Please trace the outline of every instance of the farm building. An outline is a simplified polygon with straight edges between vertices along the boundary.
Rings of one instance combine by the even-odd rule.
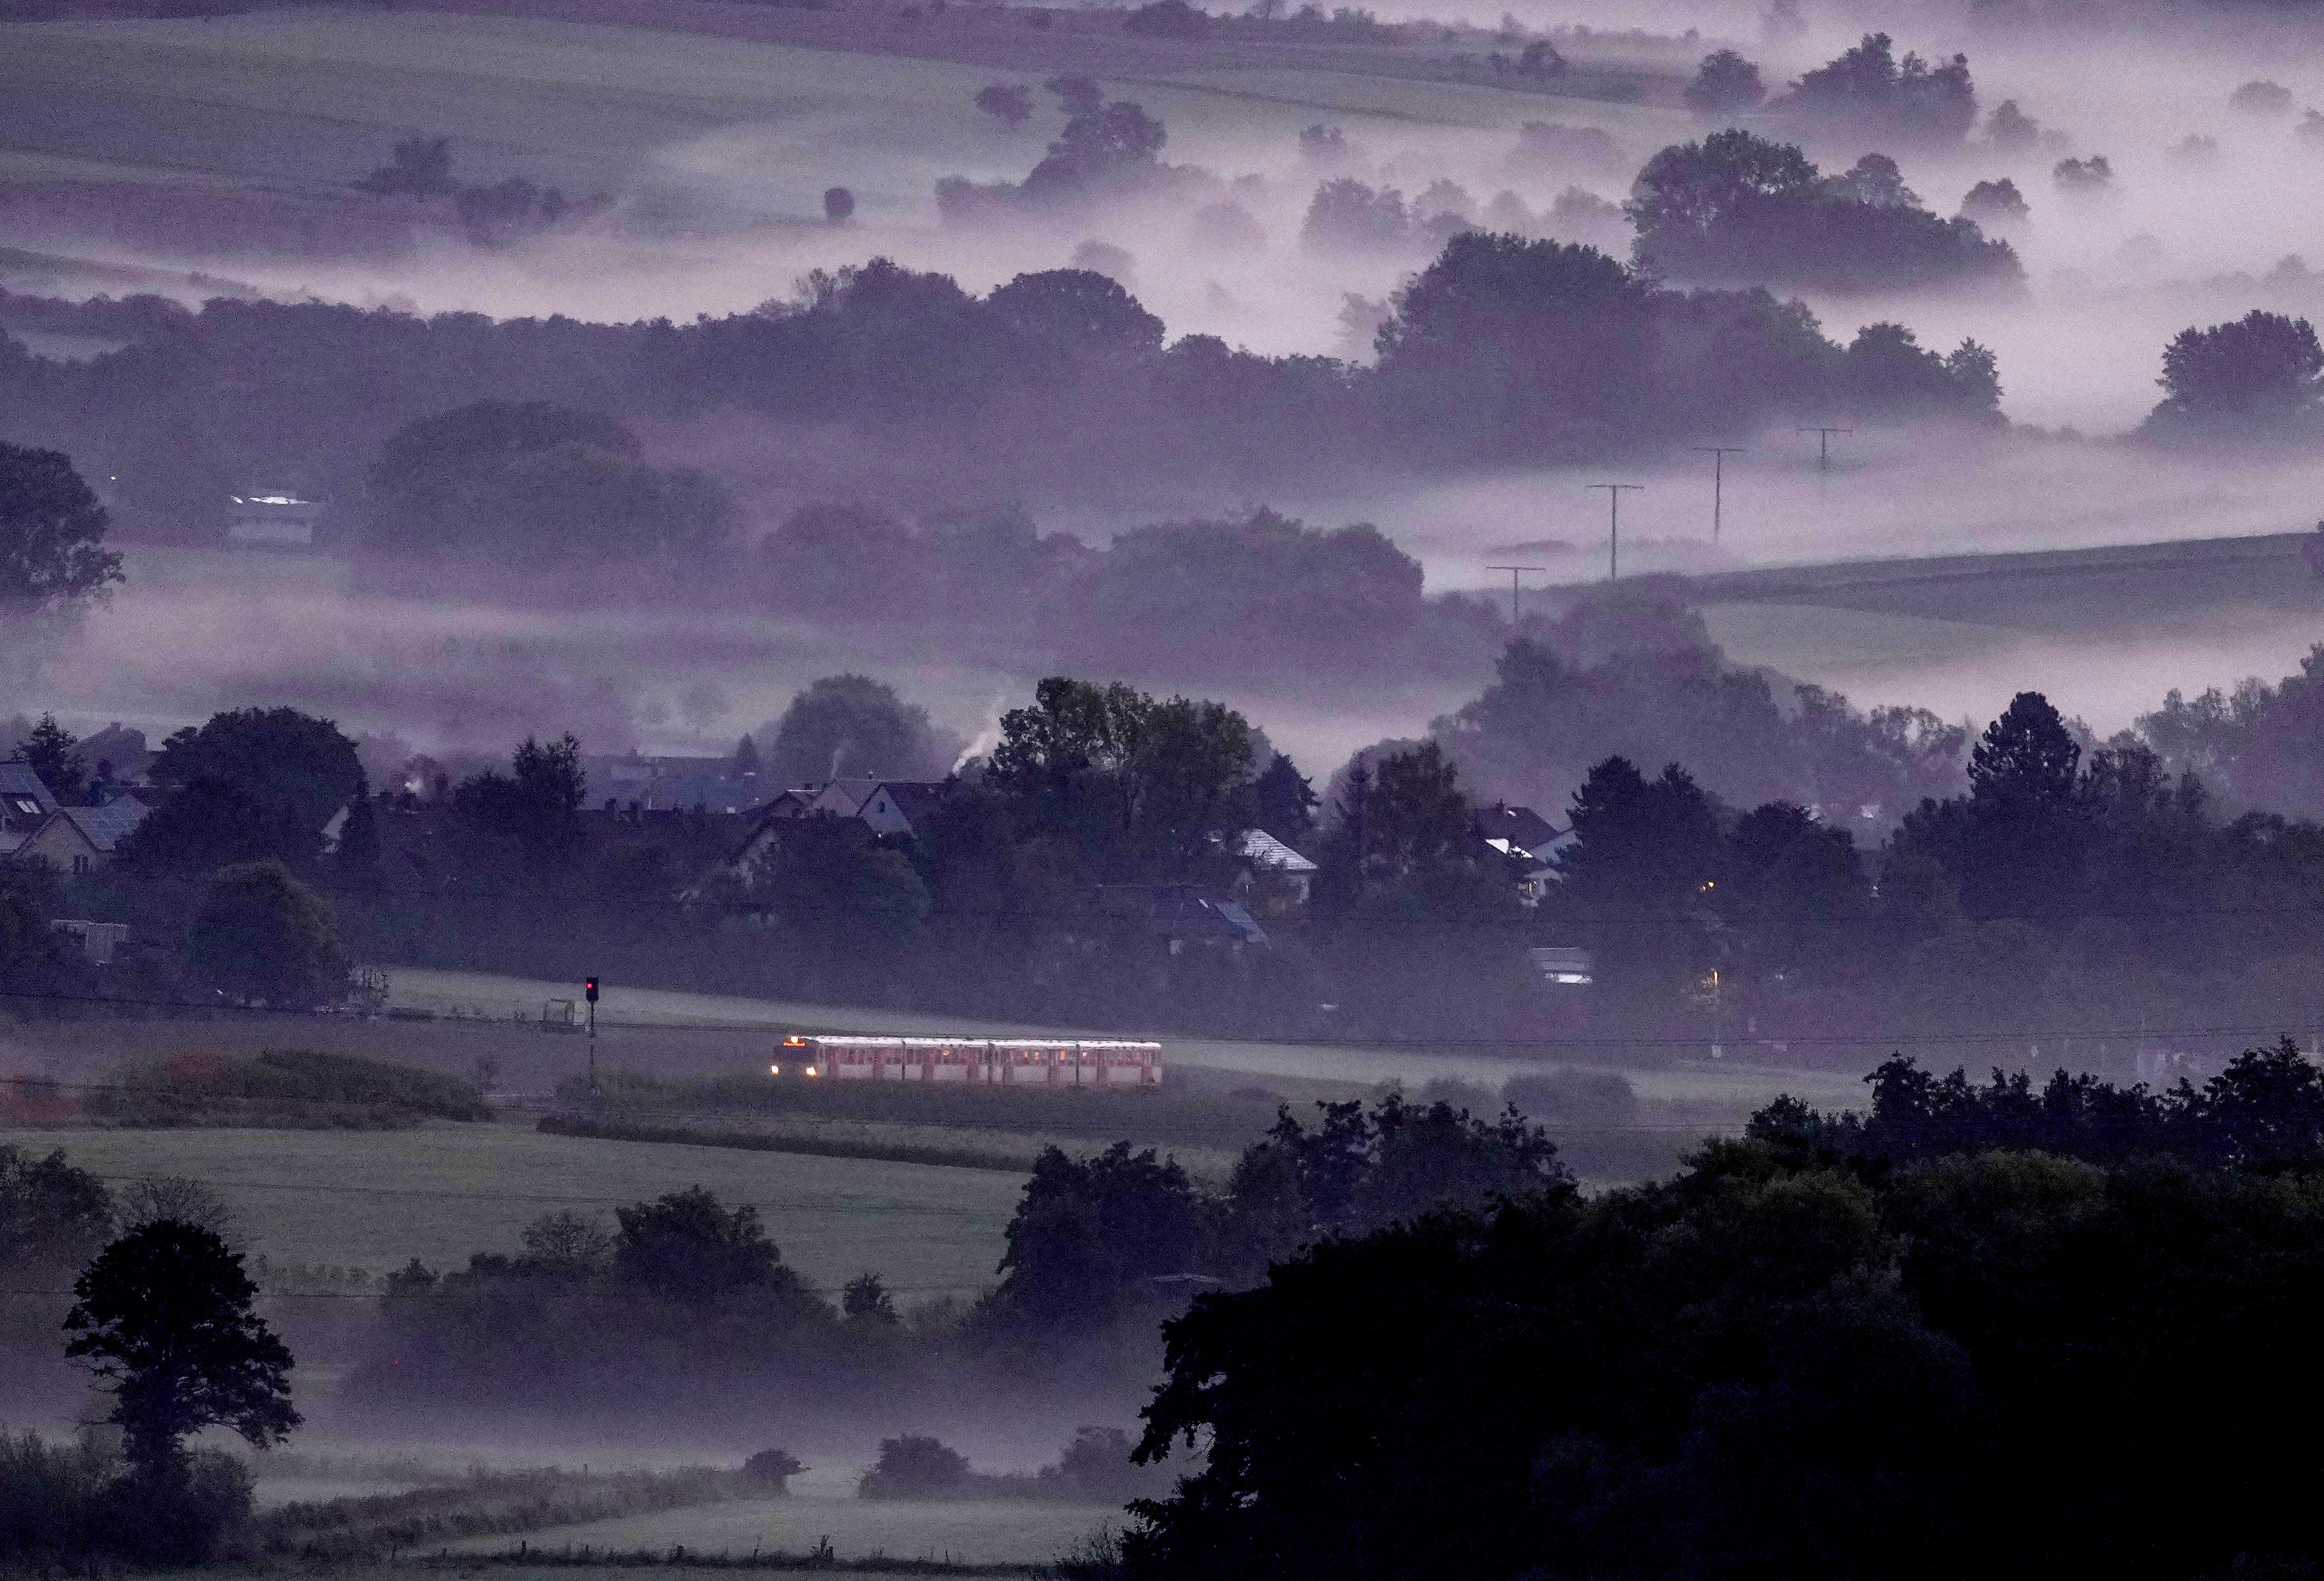
[[[230,496],[227,512],[227,539],[230,544],[261,547],[308,547],[316,544],[318,525],[327,507],[321,502],[303,500],[286,492]]]

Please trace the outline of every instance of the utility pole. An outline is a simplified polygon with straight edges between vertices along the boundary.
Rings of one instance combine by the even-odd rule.
[[[1489,570],[1510,572],[1512,578],[1512,611],[1511,624],[1513,632],[1519,623],[1519,575],[1525,573],[1545,573],[1548,568],[1531,565],[1488,565]]]
[[[1795,430],[1803,433],[1812,432],[1818,434],[1820,438],[1819,455],[1819,472],[1829,472],[1829,439],[1835,435],[1852,436],[1856,430],[1850,427],[1803,426]]]
[[[1618,498],[1621,492],[1641,492],[1644,485],[1612,483],[1600,483],[1587,486],[1591,489],[1603,489],[1609,492],[1609,582],[1618,580]]]
[[[596,1007],[599,997],[599,979],[594,975],[585,978],[585,997],[587,1008],[587,1031],[588,1072],[590,1089],[594,1094],[599,1090],[596,1069]]]
[[[1746,454],[1745,447],[1734,447],[1712,446],[1691,447],[1699,452],[1714,455],[1714,502],[1713,543],[1717,544],[1720,540],[1723,510],[1723,460],[1726,454]]]

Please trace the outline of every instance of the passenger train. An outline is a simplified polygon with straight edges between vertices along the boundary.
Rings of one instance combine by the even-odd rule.
[[[1148,1042],[839,1035],[814,1036],[787,1036],[770,1069],[771,1077],[855,1081],[914,1082],[1021,1089],[1139,1090],[1159,1088],[1165,1068],[1161,1044]]]

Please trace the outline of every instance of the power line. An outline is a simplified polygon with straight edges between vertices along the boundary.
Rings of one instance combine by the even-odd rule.
[[[1811,426],[1801,426],[1794,430],[1803,433],[1815,433],[1819,435],[1819,472],[1829,472],[1829,440],[1835,436],[1853,436],[1855,430],[1851,427]]]
[[[1519,575],[1525,573],[1546,573],[1548,568],[1536,565],[1491,565],[1485,568],[1495,571],[1507,570],[1512,575],[1512,609],[1511,626],[1513,630],[1519,625]]]
[[[1725,455],[1748,453],[1747,448],[1712,446],[1698,446],[1691,447],[1695,451],[1714,454],[1714,500],[1713,544],[1717,545],[1720,541],[1723,504],[1723,462]]]
[[[1618,496],[1621,492],[1643,492],[1644,485],[1616,483],[1599,483],[1586,486],[1592,490],[1603,489],[1609,494],[1609,582],[1618,580]]]

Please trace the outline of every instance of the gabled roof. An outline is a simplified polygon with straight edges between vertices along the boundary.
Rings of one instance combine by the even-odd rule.
[[[1266,932],[1240,904],[1220,896],[1205,894],[1188,885],[1166,883],[1095,885],[1090,891],[1102,915],[1144,918],[1156,925],[1157,931],[1178,936],[1207,937],[1264,947],[1269,943]]]
[[[60,813],[99,851],[111,855],[118,842],[141,823],[150,810],[135,796],[122,795],[100,806],[78,806],[60,808]]]
[[[5,803],[5,814],[11,817],[41,815],[54,811],[59,804],[27,760],[20,756],[0,759],[0,803]],[[35,804],[29,812],[14,804],[21,800],[29,800]]]
[[[852,778],[828,781],[814,797],[813,807],[815,811],[829,811],[846,817],[857,816],[881,786],[881,781],[870,778]]]
[[[1292,875],[1311,874],[1318,870],[1317,864],[1265,831],[1251,827],[1233,837],[1235,853],[1257,867]]]
[[[881,781],[881,786],[907,818],[916,822],[936,809],[942,801],[945,782],[891,781]]]
[[[1479,834],[1489,841],[1504,841],[1533,856],[1545,855],[1548,848],[1569,832],[1549,823],[1529,807],[1497,803],[1478,809],[1474,822]]]

